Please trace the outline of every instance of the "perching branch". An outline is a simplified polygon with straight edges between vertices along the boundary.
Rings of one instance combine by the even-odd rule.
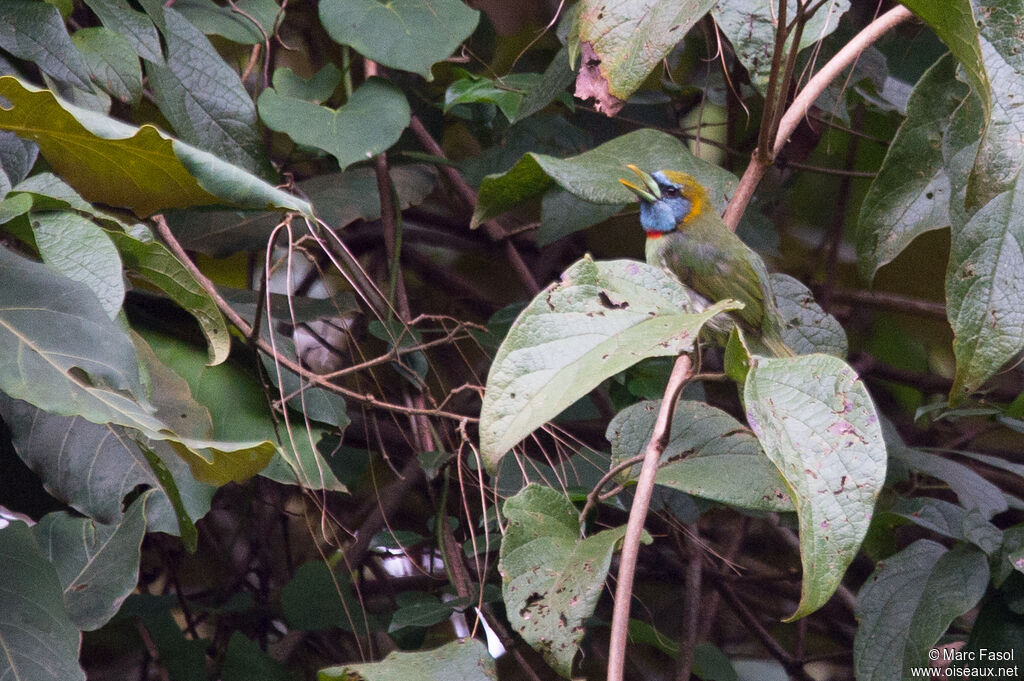
[[[677,358],[669,378],[649,442],[644,452],[643,463],[636,487],[623,542],[615,594],[609,649],[607,681],[623,681],[629,616],[636,565],[644,526],[654,487],[654,482],[661,456],[668,442],[674,411],[682,389],[692,376],[692,359],[684,354]]]
[[[784,147],[797,126],[823,91],[840,73],[854,62],[865,49],[894,27],[913,16],[909,10],[902,6],[897,6],[872,22],[852,39],[812,77],[796,97],[780,120],[772,149],[770,154],[754,154],[723,216],[724,220],[731,230],[735,230],[761,179]]]

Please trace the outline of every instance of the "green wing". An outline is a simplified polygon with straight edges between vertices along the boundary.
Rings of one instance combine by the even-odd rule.
[[[713,301],[731,298],[744,302],[744,309],[734,313],[751,328],[760,330],[764,317],[765,299],[770,297],[767,271],[761,258],[723,225],[717,225],[698,219],[684,230],[673,232],[651,242],[652,249],[648,259],[670,271],[689,287]]]

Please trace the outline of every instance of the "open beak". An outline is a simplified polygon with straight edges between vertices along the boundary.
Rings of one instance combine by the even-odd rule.
[[[640,178],[641,185],[635,184],[620,177],[619,182],[635,194],[637,195],[640,200],[649,203],[653,203],[661,198],[661,192],[659,187],[651,175],[645,172],[632,163],[626,166]]]

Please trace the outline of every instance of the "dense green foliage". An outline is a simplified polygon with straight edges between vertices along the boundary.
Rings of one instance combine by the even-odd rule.
[[[608,679],[649,678],[899,680],[928,665],[1010,670],[1024,655],[1024,243],[1022,112],[1024,7],[1011,0],[746,0],[521,2],[437,0],[0,0],[0,677],[31,681],[96,678],[225,679]],[[792,357],[767,357],[727,320],[736,300],[704,307],[680,281],[646,262],[627,164],[692,173],[731,228],[766,260]],[[641,459],[658,462],[649,514]]]

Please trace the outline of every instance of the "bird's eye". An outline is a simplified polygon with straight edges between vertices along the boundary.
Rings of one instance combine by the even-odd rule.
[[[664,194],[669,197],[675,197],[679,196],[680,192],[678,187],[672,186],[664,188]]]

